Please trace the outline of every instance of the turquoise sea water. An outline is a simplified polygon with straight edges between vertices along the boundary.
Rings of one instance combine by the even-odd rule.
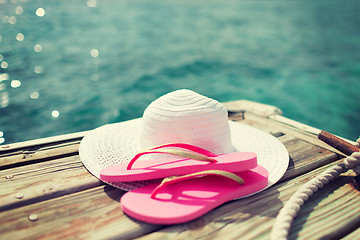
[[[172,90],[183,88],[190,89],[223,102],[233,100],[246,99],[276,106],[282,109],[284,116],[342,136],[354,140],[360,136],[360,2],[356,0],[285,1],[265,0],[244,1],[186,0],[181,1],[169,0],[104,0],[62,1],[0,0],[0,143],[3,144],[92,129],[101,125],[140,117],[147,105],[158,97]]]

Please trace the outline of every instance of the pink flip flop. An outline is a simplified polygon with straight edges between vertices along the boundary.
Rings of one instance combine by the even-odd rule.
[[[217,155],[202,148],[187,144],[181,143],[173,143],[156,147],[146,151],[139,153],[128,163],[117,164],[103,169],[100,172],[100,179],[109,182],[123,182],[138,181],[161,178],[177,175],[183,175],[196,172],[208,170],[220,170],[232,172],[239,172],[251,169],[257,166],[257,155],[252,152],[235,152],[221,155]],[[146,154],[150,154],[153,153],[164,153],[179,156],[179,158],[169,158],[149,160],[140,161],[134,164],[137,159]],[[192,152],[174,149],[172,148],[179,148],[192,151]]]
[[[236,174],[222,171],[206,171],[168,180],[164,180],[160,185],[156,184],[152,184],[141,187],[126,193],[121,199],[121,209],[129,216],[142,221],[153,224],[177,224],[193,220],[201,216],[224,203],[256,192],[266,187],[268,182],[268,171],[259,165],[256,168]]]

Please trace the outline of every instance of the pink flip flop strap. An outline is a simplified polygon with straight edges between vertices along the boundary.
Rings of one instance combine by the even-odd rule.
[[[153,150],[168,147],[174,147],[186,149],[209,157],[216,157],[217,155],[203,148],[195,146],[190,144],[182,143],[171,143],[169,144],[168,144],[157,146],[149,149]]]
[[[182,143],[170,143],[172,144],[167,144],[154,147],[150,149],[139,153],[135,155],[133,159],[129,162],[127,166],[127,170],[130,170],[135,161],[139,158],[144,155],[153,153],[170,154],[191,159],[213,162],[218,162],[214,159],[210,157],[216,157],[217,155],[207,150],[193,145]],[[172,149],[162,150],[162,148],[170,148],[168,147],[185,149],[194,152],[194,153],[178,150]]]
[[[206,170],[208,171],[203,171],[190,174],[181,176],[173,176],[165,178],[163,180],[153,191],[151,194],[151,198],[153,198],[154,199],[157,194],[165,187],[171,184],[182,181],[194,178],[203,177],[210,175],[214,175],[224,177],[234,181],[240,184],[240,185],[244,184],[244,180],[240,177],[237,175],[233,173],[221,170]]]

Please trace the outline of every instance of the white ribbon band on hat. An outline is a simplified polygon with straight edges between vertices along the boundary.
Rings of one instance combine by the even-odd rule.
[[[281,142],[271,135],[251,127],[238,123],[228,121],[227,112],[223,105],[216,101],[189,90],[178,90],[164,95],[153,102],[146,109],[142,118],[102,126],[93,130],[85,136],[81,142],[79,151],[81,160],[88,171],[98,178],[101,169],[116,164],[130,161],[135,154],[146,148],[168,143],[183,142],[204,148],[217,154],[221,154],[236,151],[244,151],[255,152],[258,157],[258,164],[267,169],[269,173],[268,187],[277,182],[283,175],[287,169],[289,161],[288,152]],[[113,186],[128,191],[159,180],[148,181],[108,183]]]

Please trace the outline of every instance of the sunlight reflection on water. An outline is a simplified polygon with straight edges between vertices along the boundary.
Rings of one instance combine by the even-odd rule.
[[[45,16],[45,10],[42,8],[38,8],[35,13],[37,16],[41,17]]]

